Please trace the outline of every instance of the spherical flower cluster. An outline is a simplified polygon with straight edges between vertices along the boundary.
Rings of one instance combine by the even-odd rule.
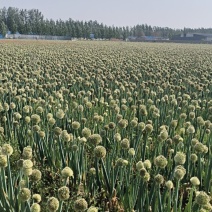
[[[37,203],[33,203],[31,207],[30,206],[30,211],[33,212],[40,212],[41,210],[41,208],[39,204]]]
[[[133,128],[137,127],[138,123],[139,122],[135,119],[133,119],[130,123],[130,124]]]
[[[200,191],[196,197],[196,199],[195,200],[197,204],[201,206],[205,206],[205,205],[209,204],[210,200],[210,198],[204,191]]]
[[[89,207],[91,208],[88,208],[87,212],[98,212],[98,208],[97,208],[93,206]]]
[[[7,167],[7,157],[6,156],[1,154],[0,157],[0,168],[4,168]]]
[[[16,107],[15,103],[11,102],[10,105],[10,107],[12,110],[16,108]]]
[[[69,199],[70,195],[69,194],[69,188],[65,186],[64,186],[58,189],[58,198],[62,201]]]
[[[145,129],[144,130],[149,134],[153,131],[153,127],[152,124],[146,124]]]
[[[162,141],[164,141],[168,138],[168,134],[167,130],[163,130],[161,131],[159,136]]]
[[[157,167],[162,168],[162,169],[166,167],[168,163],[167,159],[162,155],[160,155],[156,157],[154,161],[154,163]]]
[[[110,130],[114,130],[116,126],[117,125],[113,122],[110,122],[108,125],[108,126]]]
[[[12,155],[13,151],[13,149],[11,145],[9,144],[4,144],[2,147],[1,151],[3,155],[9,156]]]
[[[43,109],[40,105],[38,108],[37,106],[36,113],[41,114],[42,114],[44,110]]]
[[[151,165],[152,167],[150,160],[145,160],[143,163],[144,167],[147,169],[151,169]]]
[[[194,134],[195,133],[195,129],[193,125],[191,125],[187,128],[186,132],[189,134]]]
[[[78,146],[75,144],[71,146],[71,150],[74,152],[78,151]]]
[[[161,133],[163,131],[166,130],[167,130],[168,127],[166,125],[162,125],[162,127],[161,125],[159,129]]]
[[[93,134],[89,136],[88,141],[94,145],[96,146],[97,145],[102,142],[102,137],[98,134]]]
[[[146,106],[144,105],[140,105],[139,108],[139,110],[142,116],[147,116],[148,113],[147,112]]]
[[[83,112],[84,108],[83,105],[78,105],[77,109],[79,113],[80,112]]]
[[[79,137],[79,141],[81,144],[85,144],[87,141],[87,139],[85,137],[81,137],[80,139]]]
[[[84,198],[81,198],[77,200],[74,202],[74,207],[75,211],[81,211],[79,212],[84,211],[88,208],[88,203],[87,202]]]
[[[204,152],[202,153],[206,154],[208,152],[208,148],[205,144],[204,147]]]
[[[121,140],[121,135],[118,133],[117,132],[114,136],[114,140],[117,142],[120,142]]]
[[[30,123],[31,119],[29,116],[26,116],[25,119],[24,119],[27,124]]]
[[[26,188],[27,186],[26,180],[20,180],[19,185],[20,188]]]
[[[57,121],[53,118],[49,118],[48,120],[48,124],[51,126],[53,126],[56,122]]]
[[[193,186],[197,186],[200,185],[200,182],[198,178],[196,177],[192,177],[190,180],[190,181]]]
[[[61,172],[62,177],[64,178],[73,177],[74,175],[74,174],[71,168],[67,167],[65,167]]]
[[[128,151],[128,153],[130,156],[134,156],[135,155],[135,151],[134,148],[130,148]]]
[[[198,117],[197,118],[197,122],[200,126],[204,126],[205,124],[205,123],[204,119],[200,116]]]
[[[136,168],[139,172],[143,167],[144,169],[144,165],[142,161],[140,161],[136,163]]]
[[[191,140],[192,147],[193,146],[194,146],[198,143],[199,143],[198,139],[194,138]]]
[[[23,165],[24,159],[19,159],[17,162],[17,167],[19,168],[23,168]]]
[[[186,173],[186,170],[183,166],[180,165],[176,166],[176,167],[174,171],[174,176],[176,179],[177,180],[182,180]]]
[[[31,191],[27,188],[22,188],[19,193],[19,197],[22,202],[28,201],[30,199],[31,195]]]
[[[130,141],[126,138],[124,138],[121,142],[121,147],[124,149],[129,149],[130,145]]]
[[[69,142],[73,140],[73,135],[68,133],[67,130],[63,130],[60,136],[61,136],[61,139],[66,142]]]
[[[33,182],[36,182],[42,179],[41,178],[42,175],[40,171],[41,170],[35,169],[31,171],[33,172],[32,173],[30,177]]]
[[[93,118],[95,122],[98,122],[99,120],[99,115],[97,113],[96,116],[95,114]]]
[[[58,136],[62,133],[62,129],[58,127],[55,127],[54,130],[55,135]]]
[[[209,211],[203,208],[200,208],[199,212],[207,212]]]
[[[194,113],[193,111],[189,113],[189,118],[193,120],[195,117],[195,111]]]
[[[156,183],[160,185],[161,184],[164,182],[164,177],[162,175],[158,174],[157,174],[154,179]]]
[[[31,116],[31,120],[33,124],[38,124],[41,120],[39,115],[35,114],[34,114]]]
[[[31,160],[27,159],[28,160],[24,160],[23,163],[23,171],[24,175],[28,176],[32,174],[32,170],[33,164]]]
[[[210,127],[211,125],[212,127],[212,124],[210,120],[206,120],[205,122],[205,126],[208,130]]]
[[[172,120],[170,124],[170,128],[171,127],[175,129],[177,127],[178,121],[176,120]]]
[[[185,128],[188,128],[191,124],[191,122],[187,121],[189,122],[186,122],[183,124]]]
[[[181,128],[180,128],[179,132],[180,136],[184,136],[186,131],[184,127],[183,127]]]
[[[144,176],[142,178],[144,182],[148,182],[150,179],[150,175],[147,171]]]
[[[41,138],[45,138],[45,132],[40,130],[38,133],[40,137]]]
[[[177,152],[175,156],[174,155],[174,160],[177,165],[183,165],[185,163],[186,159],[186,155],[182,152]]]
[[[123,160],[123,165],[126,166],[129,164],[128,160]]]
[[[205,133],[208,135],[212,132],[211,131],[210,129],[206,129]]]
[[[173,187],[173,182],[170,180],[166,182],[165,185],[170,191]]]
[[[183,138],[179,135],[178,134],[174,136],[172,140],[173,140],[173,142],[177,144],[181,142],[183,142]]]
[[[31,160],[27,159],[28,160],[24,160],[23,163],[23,168],[28,169],[28,168],[32,168],[33,166],[33,164]]]
[[[106,151],[105,147],[101,146],[96,146],[94,149],[94,155],[98,158],[104,158],[106,155]]]
[[[3,106],[3,107],[5,111],[9,111],[9,105],[5,102]]]
[[[89,172],[91,175],[95,175],[96,173],[96,169],[92,167],[93,168],[90,168]]]
[[[59,207],[59,203],[58,199],[54,197],[50,197],[47,202],[47,208],[50,210],[48,211],[55,212],[57,211]]]
[[[194,163],[198,160],[198,156],[197,155],[193,153],[193,154],[190,155],[190,160],[191,158],[192,163]]]
[[[3,135],[4,133],[4,128],[2,127],[0,127],[0,135]]]
[[[90,109],[92,108],[92,103],[91,102],[87,102],[86,105],[87,108]]]
[[[119,122],[123,117],[121,114],[117,114],[116,116],[116,120]]]
[[[26,133],[28,137],[32,137],[32,131],[31,130],[27,130],[27,133]]]
[[[29,113],[30,111],[30,106],[26,105],[23,107],[23,112],[25,113]]]
[[[205,151],[205,145],[200,142],[199,142],[195,144],[194,148],[197,153],[204,153]]]
[[[80,128],[80,123],[76,121],[72,122],[72,127],[75,131],[76,130]]]
[[[211,212],[212,210],[212,205],[209,203],[211,202],[207,203],[207,204],[202,206],[202,210],[203,208],[206,212],[210,211]]]
[[[32,199],[35,201],[33,202],[39,203],[41,200],[41,195],[39,194],[33,194]]]
[[[118,126],[123,129],[127,127],[128,123],[129,122],[125,119],[121,119],[118,123]]]
[[[124,159],[120,158],[119,157],[116,161],[116,166],[123,166],[124,164]]]
[[[14,114],[14,119],[17,121],[19,121],[22,117],[20,113],[16,112]]]
[[[138,130],[143,131],[145,128],[145,123],[144,122],[140,122],[139,124],[138,122]]]
[[[32,128],[33,131],[35,132],[39,132],[40,130],[40,126],[38,125],[34,125]]]
[[[128,107],[124,104],[121,105],[121,110],[123,111],[127,111]]]
[[[88,128],[84,128],[82,131],[82,136],[86,138],[88,138],[91,134],[91,130]]]
[[[174,151],[174,149],[170,149],[169,151],[170,155],[174,154],[175,149]]]
[[[187,117],[188,116],[184,113],[181,113],[180,116],[181,119],[186,119]]]
[[[64,111],[61,109],[59,109],[56,113],[56,117],[59,119],[63,119],[65,115]]]
[[[146,175],[147,171],[145,168],[141,168],[140,171],[140,176],[143,177]]]

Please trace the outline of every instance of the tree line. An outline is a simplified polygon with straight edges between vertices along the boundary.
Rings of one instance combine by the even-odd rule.
[[[8,9],[4,7],[5,8],[0,9],[0,32],[4,37],[9,30],[13,34],[17,32],[21,34],[47,35],[58,36],[70,36],[76,38],[90,38],[90,34],[94,34],[94,38],[110,39],[112,38],[121,39],[125,39],[131,36],[139,37],[144,36],[154,36],[166,38],[171,38],[176,35],[182,33],[191,32],[212,33],[212,28],[207,29],[203,28],[193,29],[189,28],[179,29],[174,29],[166,27],[162,27],[152,26],[145,24],[139,24],[131,27],[127,26],[120,27],[112,26],[108,26],[102,23],[98,23],[97,21],[81,21],[69,19],[64,21],[60,19],[56,21],[52,19],[45,19],[42,13],[37,9],[31,9],[29,10],[10,7]]]

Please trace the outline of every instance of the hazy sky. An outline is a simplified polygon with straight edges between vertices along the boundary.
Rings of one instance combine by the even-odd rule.
[[[59,19],[66,20],[71,17],[74,20],[96,20],[101,23],[101,22],[108,25],[123,26],[132,26],[138,24],[147,24],[155,26],[178,28],[189,27],[193,28],[202,27],[212,27],[212,0],[103,0],[105,1],[99,0],[0,0],[0,8],[10,6],[25,9],[39,9],[43,14],[45,18]]]

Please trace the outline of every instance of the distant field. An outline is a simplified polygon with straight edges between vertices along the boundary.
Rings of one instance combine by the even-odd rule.
[[[0,40],[0,143],[1,147],[0,158],[0,211],[41,211],[64,211],[104,211],[147,212],[212,211],[212,122],[212,46],[200,44],[145,43],[81,41],[48,41]]]

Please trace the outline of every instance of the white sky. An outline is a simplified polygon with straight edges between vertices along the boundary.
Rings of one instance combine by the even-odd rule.
[[[70,18],[74,20],[96,20],[101,23],[101,22],[108,25],[123,26],[133,26],[137,24],[148,24],[154,26],[177,28],[189,27],[194,28],[204,27],[207,28],[212,27],[212,0],[127,0],[76,0],[0,0],[0,8],[12,6],[21,9],[39,9],[43,14],[45,18],[59,19],[66,20]]]

